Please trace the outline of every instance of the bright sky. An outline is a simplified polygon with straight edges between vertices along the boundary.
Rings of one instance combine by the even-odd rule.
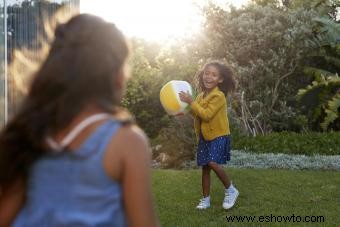
[[[123,0],[80,0],[80,11],[83,13],[90,13],[98,15],[104,18],[105,20],[113,22],[128,36],[135,36],[149,40],[159,41],[176,38],[179,38],[192,35],[199,31],[202,19],[199,13],[199,7],[208,0]],[[211,1],[223,6],[227,4],[232,4],[237,7],[239,7],[249,1],[247,0],[211,0]]]

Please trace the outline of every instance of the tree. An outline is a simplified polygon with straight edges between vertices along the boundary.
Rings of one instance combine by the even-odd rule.
[[[159,69],[150,65],[149,60],[145,56],[145,51],[143,42],[135,40],[133,43],[133,55],[130,61],[132,66],[131,75],[132,76],[129,82],[128,82],[126,94],[122,102],[123,106],[127,108],[135,117],[137,122],[146,132],[148,136],[153,137],[157,135],[159,130],[166,125],[164,117],[165,115],[159,100],[159,92],[162,81],[160,74]]]
[[[298,108],[295,104],[295,94],[298,89],[307,85],[309,81],[305,78],[299,76],[302,72],[301,62],[309,52],[310,48],[306,40],[312,36],[313,19],[317,14],[314,10],[294,9],[285,9],[280,7],[262,6],[251,4],[241,9],[235,9],[225,10],[210,3],[204,12],[206,19],[202,44],[200,55],[205,59],[212,58],[225,59],[236,69],[239,88],[238,93],[233,99],[235,113],[237,118],[242,119],[242,124],[250,134],[264,133],[285,130],[299,130],[302,126],[298,125],[297,120],[300,116]]]
[[[326,129],[340,130],[340,78],[338,74],[340,71],[340,24],[331,19],[325,18],[318,18],[314,20],[320,24],[315,38],[311,40],[311,46],[317,50],[309,57],[316,59],[313,62],[315,66],[309,66],[305,68],[305,73],[313,78],[312,84],[303,89],[299,90],[298,95],[299,99],[305,108],[305,111],[312,124],[315,129],[328,130]]]

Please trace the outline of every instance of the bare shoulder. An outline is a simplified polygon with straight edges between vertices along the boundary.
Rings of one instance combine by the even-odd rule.
[[[147,167],[149,166],[151,158],[151,150],[149,144],[148,139],[144,132],[139,127],[134,125],[124,126],[118,129],[117,133],[112,137],[110,142],[107,148],[104,160],[104,167],[107,172],[112,178],[117,180],[121,179],[124,169],[128,166],[134,166],[142,168],[142,166]]]
[[[110,144],[111,148],[115,148],[119,147],[120,149],[121,150],[126,151],[130,151],[134,153],[138,151],[143,151],[149,147],[149,142],[147,137],[142,129],[135,125],[130,125],[128,126],[124,126],[118,129],[117,133],[112,137]]]
[[[148,169],[150,165],[151,161],[151,151],[148,139],[144,132],[137,126],[132,125],[130,126],[126,126],[121,128],[117,135],[117,139],[119,142],[121,148],[120,151],[121,160],[122,160],[123,169],[129,168],[130,170],[135,168],[139,171],[142,169]]]
[[[117,143],[121,143],[124,147],[128,149],[130,148],[143,147],[147,147],[149,146],[148,139],[143,130],[138,127],[139,126],[133,125],[129,125],[131,126],[125,126],[120,128],[117,133],[116,136]]]

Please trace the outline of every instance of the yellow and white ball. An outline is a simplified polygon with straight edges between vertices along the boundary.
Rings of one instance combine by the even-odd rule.
[[[160,100],[162,105],[166,112],[170,115],[181,115],[186,113],[186,107],[189,105],[186,103],[181,101],[178,94],[182,91],[187,92],[188,92],[192,95],[193,91],[191,85],[187,82],[185,81],[173,80],[165,84],[160,91]]]

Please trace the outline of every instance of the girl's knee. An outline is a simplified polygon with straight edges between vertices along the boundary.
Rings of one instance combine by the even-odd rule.
[[[218,164],[216,162],[212,161],[208,162],[208,165],[206,165],[210,167],[208,168],[214,168],[218,166]]]
[[[202,165],[202,170],[205,171],[210,171],[211,169],[209,165],[204,165],[203,167]]]

